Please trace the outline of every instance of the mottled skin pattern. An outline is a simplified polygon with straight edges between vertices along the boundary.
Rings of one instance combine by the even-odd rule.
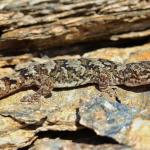
[[[37,100],[41,96],[49,96],[53,88],[64,88],[75,87],[88,84],[88,83],[93,84],[98,84],[100,90],[105,89],[109,86],[118,85],[123,85],[132,87],[137,86],[143,85],[150,84],[150,61],[140,62],[136,63],[132,63],[124,65],[103,59],[86,59],[81,59],[59,60],[50,60],[49,62],[42,64],[33,64],[26,68],[20,70],[15,74],[11,77],[5,77],[0,79],[0,98],[2,98],[25,87],[29,87],[36,86],[39,88],[35,94],[26,96],[22,98],[22,101],[30,101]]]

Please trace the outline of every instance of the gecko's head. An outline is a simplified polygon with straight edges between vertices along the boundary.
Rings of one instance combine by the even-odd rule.
[[[32,64],[27,67],[29,68],[24,68],[20,70],[20,75],[26,78],[33,78],[40,75],[44,74],[44,75],[48,74],[48,70],[45,68],[43,64]]]

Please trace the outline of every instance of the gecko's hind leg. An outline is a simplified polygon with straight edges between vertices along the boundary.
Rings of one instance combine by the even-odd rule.
[[[53,85],[51,79],[46,76],[47,77],[42,76],[40,79],[39,77],[37,81],[36,79],[35,85],[39,88],[36,92],[36,93],[25,96],[21,99],[21,102],[26,102],[30,103],[35,102],[39,102],[40,98],[41,100],[41,96],[42,96],[46,97],[50,95],[53,88]]]

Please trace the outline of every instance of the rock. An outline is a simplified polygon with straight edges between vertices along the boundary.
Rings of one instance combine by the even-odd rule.
[[[111,102],[106,99],[107,98],[101,97],[95,97],[94,99],[87,102],[83,103],[79,110],[80,120],[80,124],[93,130],[97,133],[97,135],[110,137],[114,139],[120,143],[132,146],[136,149],[144,150],[148,150],[150,147],[149,143],[150,139],[150,120],[149,122],[150,117],[148,118],[149,115],[137,108],[131,107],[120,103],[116,101],[117,102]]]
[[[98,150],[102,149],[107,150],[132,150],[132,148],[122,145],[109,144],[95,145],[90,144],[86,143],[80,143],[82,142],[78,143],[73,141],[68,140],[64,140],[57,138],[58,139],[54,139],[42,138],[44,139],[40,139],[35,142],[33,147],[28,150],[32,150],[59,150],[63,149],[64,150]],[[99,140],[97,139],[91,139],[93,138],[89,139],[92,141],[93,140]]]

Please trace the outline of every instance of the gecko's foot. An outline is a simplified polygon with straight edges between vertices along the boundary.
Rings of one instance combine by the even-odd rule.
[[[103,93],[105,95],[106,94],[111,98],[112,98],[116,99],[117,95],[116,91],[116,87],[110,86],[106,87],[108,88],[99,88],[99,89],[103,96]]]
[[[40,102],[41,97],[42,96],[37,93],[34,94],[28,95],[23,97],[20,101],[22,102],[31,103]]]

